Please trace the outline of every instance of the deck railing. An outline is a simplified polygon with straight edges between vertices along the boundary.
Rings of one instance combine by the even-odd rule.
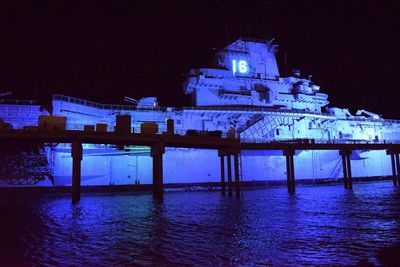
[[[81,99],[68,96],[61,95],[55,94],[57,95],[53,95],[53,100],[59,100],[70,103],[82,105],[90,107],[92,107],[105,110],[125,110],[129,111],[133,110],[148,111],[165,111],[166,109],[167,108],[161,107],[156,107],[142,108],[144,107],[137,108],[136,106],[132,105],[124,105],[108,104],[104,104],[86,100]]]
[[[5,104],[22,105],[35,105],[39,103],[35,100],[23,100],[7,99],[0,99],[0,104]]]
[[[53,96],[53,100],[59,100],[67,102],[105,110],[125,110],[156,111],[186,111],[184,110],[201,111],[247,111],[251,112],[252,111],[271,112],[291,114],[302,115],[304,114],[328,117],[332,119],[338,119],[328,113],[289,109],[275,109],[267,107],[236,106],[186,106],[179,108],[155,107],[142,108],[138,108],[133,105],[126,105],[104,104],[63,95],[55,94]],[[357,121],[376,122],[386,122],[400,124],[400,120],[376,118],[349,117],[345,120]],[[16,100],[0,99],[0,103],[11,104],[35,104],[37,101],[29,100]]]
[[[400,144],[400,140],[381,140],[377,141],[355,140],[348,140],[342,139],[344,140],[337,139],[333,140],[319,139],[321,140],[303,138],[301,139],[290,139],[272,140],[268,140],[261,138],[242,138],[240,139],[241,143],[274,143],[297,144]]]

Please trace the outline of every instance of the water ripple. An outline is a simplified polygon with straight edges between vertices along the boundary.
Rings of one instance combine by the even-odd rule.
[[[393,249],[398,255],[400,239],[400,193],[390,182],[355,184],[353,193],[340,186],[298,187],[296,195],[288,195],[285,188],[275,188],[245,191],[242,200],[224,198],[217,192],[171,192],[166,194],[164,203],[155,203],[149,194],[125,194],[117,195],[93,194],[83,195],[80,204],[72,205],[69,197],[0,197],[0,207],[3,213],[0,219],[0,265],[22,265],[59,266],[70,265],[103,266],[118,265],[122,266],[139,265],[261,266],[282,265],[288,266],[307,265],[356,265],[362,258],[378,265]]]

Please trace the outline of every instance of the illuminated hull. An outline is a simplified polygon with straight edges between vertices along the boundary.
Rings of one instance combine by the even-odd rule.
[[[82,163],[82,186],[152,184],[152,159],[148,153],[125,153],[114,149],[102,150],[96,153],[92,150],[84,152]],[[216,183],[220,181],[220,163],[217,151],[211,150],[179,149],[167,149],[164,155],[164,184],[181,184],[185,186],[192,183]],[[297,180],[313,180],[317,182],[321,179],[334,182],[343,177],[341,158],[337,151],[300,151],[295,157],[295,176]],[[255,153],[251,151],[243,151],[241,157],[242,182],[286,181],[286,167],[285,159],[279,152],[261,151]],[[353,153],[352,172],[354,177],[363,177],[386,176],[391,175],[390,157],[386,155],[385,151],[371,151],[361,153],[362,158],[357,153]],[[54,186],[71,186],[72,166],[72,159],[67,148],[60,150],[52,150],[52,168],[54,172]],[[53,182],[45,178],[34,186],[53,186]],[[2,187],[15,186],[3,182]]]
[[[364,138],[364,142],[370,141],[371,136],[396,140],[400,123],[391,121],[388,127],[386,121],[362,121],[362,128],[357,120],[335,120],[327,115],[275,112],[263,112],[243,110],[194,110],[177,111],[140,111],[134,110],[126,113],[132,116],[132,123],[136,133],[140,126],[138,119],[158,122],[160,132],[165,131],[165,117],[175,119],[175,133],[184,134],[188,129],[205,130],[221,130],[224,134],[230,117],[240,115],[244,121],[251,121],[241,133],[242,140],[262,140],[266,142],[277,140],[311,138],[320,142],[332,142],[339,139],[339,132],[353,132],[352,138]],[[84,144],[84,153],[82,163],[82,181],[82,186],[152,184],[152,160],[148,148],[133,148],[119,150],[111,146]],[[172,184],[211,183],[220,181],[220,161],[216,150],[177,149],[167,148],[164,157],[164,184]],[[47,159],[46,171],[37,175],[37,179],[26,183],[17,182],[28,178],[20,175],[13,180],[0,178],[0,187],[21,186],[71,186],[72,164],[70,144],[58,144],[53,146],[46,145],[37,156]],[[286,181],[286,163],[281,151],[241,151],[241,179],[246,182],[273,181]],[[294,158],[295,170],[295,178],[312,180],[325,179],[332,181],[342,178],[342,164],[338,151],[297,151]],[[94,124],[99,120],[115,126],[115,117],[99,109],[69,102],[53,101],[54,112],[58,115],[67,117],[67,128],[71,130],[82,130],[85,124]],[[352,172],[354,177],[386,176],[391,174],[390,157],[383,151],[354,151],[352,157]],[[16,128],[35,123],[34,116],[39,114],[30,113],[32,117],[27,120],[8,120]],[[206,112],[219,119],[210,121]],[[20,168],[32,170],[30,166],[21,164]],[[253,120],[254,116],[263,115],[262,120]],[[267,128],[271,128],[267,134],[263,134]],[[26,114],[17,114],[25,119]],[[321,126],[318,121],[326,124]],[[86,119],[82,114],[88,114]],[[331,129],[328,133],[325,129]]]

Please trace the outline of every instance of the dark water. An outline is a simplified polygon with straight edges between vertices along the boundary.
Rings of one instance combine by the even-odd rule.
[[[378,254],[388,248],[398,248],[400,241],[400,194],[389,181],[380,183],[354,184],[354,192],[344,190],[342,185],[310,187],[298,187],[295,195],[289,195],[284,188],[275,188],[244,191],[243,199],[239,200],[220,196],[219,192],[175,192],[167,193],[163,204],[154,203],[151,195],[117,195],[83,195],[80,204],[71,205],[69,196],[57,197],[52,196],[0,198],[1,215],[0,220],[0,265],[80,265],[93,266],[132,265],[169,265],[182,264],[206,266],[214,265],[322,265],[356,265],[362,258],[379,265]]]

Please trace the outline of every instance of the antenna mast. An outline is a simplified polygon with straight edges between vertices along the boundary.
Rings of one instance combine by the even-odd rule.
[[[287,64],[287,59],[286,50],[284,53],[284,58],[285,70],[285,74],[287,77],[288,73]]]

